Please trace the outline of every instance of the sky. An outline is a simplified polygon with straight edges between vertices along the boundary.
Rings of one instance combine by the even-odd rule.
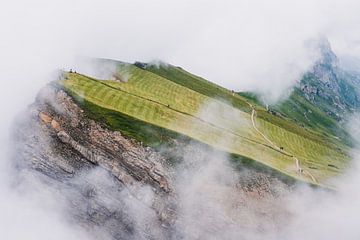
[[[23,236],[38,238],[36,232],[26,228],[27,223],[38,216],[39,224],[31,227],[41,231],[45,223],[49,231],[43,235],[44,239],[60,239],[82,233],[72,229],[66,237],[61,228],[67,225],[56,225],[62,218],[47,215],[36,201],[25,201],[8,187],[11,177],[7,173],[9,143],[8,139],[11,123],[20,111],[33,101],[37,92],[42,86],[56,77],[56,70],[74,68],[81,70],[86,68],[77,59],[84,57],[95,57],[110,58],[131,62],[161,60],[184,68],[219,84],[237,91],[256,91],[264,95],[268,102],[277,101],[287,94],[301,77],[319,57],[317,49],[313,42],[323,38],[328,38],[336,54],[347,57],[360,58],[360,32],[357,27],[360,20],[360,2],[355,0],[227,0],[222,1],[158,0],[81,0],[77,1],[63,0],[3,0],[0,9],[0,81],[2,91],[0,95],[1,116],[0,123],[0,196],[1,226],[7,226],[8,232],[14,234],[10,240],[19,239],[17,228],[21,228],[25,231]],[[42,196],[32,196],[32,199],[46,199],[51,206],[53,199]],[[30,211],[17,211],[24,208]]]
[[[144,61],[160,60],[180,66],[219,84],[238,91],[258,91],[267,97],[269,101],[279,100],[300,78],[303,73],[311,67],[318,57],[318,52],[311,42],[324,37],[328,38],[337,54],[349,56],[360,56],[360,33],[356,31],[359,20],[360,2],[351,0],[314,1],[310,0],[240,1],[229,0],[221,1],[188,1],[160,0],[142,1],[138,0],[72,1],[46,1],[42,0],[28,1],[6,1],[1,10],[1,42],[2,54],[1,59],[2,75],[19,78],[29,78],[29,72],[43,75],[52,69],[76,66],[76,57],[103,57],[132,62],[137,60]],[[33,85],[34,81],[23,81],[23,85]]]

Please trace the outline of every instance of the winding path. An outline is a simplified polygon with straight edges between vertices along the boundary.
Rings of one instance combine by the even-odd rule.
[[[308,171],[303,169],[300,164],[300,160],[292,154],[283,150],[282,148],[278,146],[272,141],[263,133],[258,129],[256,125],[255,120],[256,111],[254,107],[251,103],[247,102],[247,103],[250,107],[252,110],[251,117],[252,125],[255,131],[259,133],[264,139],[280,152],[291,157],[295,160],[296,171],[300,174],[302,174],[311,178],[314,183],[318,183],[318,182],[314,176]]]

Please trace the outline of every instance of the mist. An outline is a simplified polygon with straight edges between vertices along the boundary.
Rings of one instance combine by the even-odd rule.
[[[359,239],[360,233],[357,224],[360,220],[360,191],[358,185],[360,181],[359,168],[360,144],[349,152],[353,160],[345,174],[332,180],[333,189],[317,188],[301,184],[290,187],[278,180],[269,178],[265,181],[267,175],[245,167],[235,170],[229,161],[230,157],[224,153],[209,149],[196,143],[190,143],[180,154],[184,157],[184,161],[177,169],[177,181],[178,199],[180,207],[176,226],[180,235],[188,239],[289,239],[293,240],[308,239]],[[240,117],[234,110],[221,108],[215,101],[205,105],[199,112],[199,116],[215,122],[224,116]],[[360,117],[356,113],[349,120],[347,127],[355,139],[359,139],[359,131]],[[259,183],[264,187],[262,192],[249,192],[244,187],[238,187],[253,183]],[[221,137],[218,141],[231,145],[232,139]],[[235,125],[227,124],[231,128],[237,127]]]
[[[237,91],[256,91],[266,96],[269,102],[277,101],[287,95],[305,72],[314,64],[319,57],[315,42],[323,37],[327,37],[338,55],[354,58],[360,58],[360,32],[356,30],[360,19],[360,3],[354,0],[314,1],[238,1],[228,0],[217,3],[205,1],[142,1],[138,0],[106,1],[23,1],[4,1],[0,10],[1,47],[0,66],[1,92],[0,96],[2,115],[0,122],[0,227],[1,237],[8,240],[29,239],[92,239],[87,230],[74,224],[63,214],[68,207],[66,199],[60,199],[61,193],[30,175],[24,174],[20,185],[13,175],[9,154],[12,148],[9,137],[13,122],[34,99],[39,89],[48,82],[57,78],[58,70],[72,68],[80,72],[92,71],[78,59],[90,57],[111,58],[130,62],[159,60],[180,66],[221,85]],[[360,232],[357,227],[360,195],[357,185],[360,180],[358,161],[359,153],[355,148],[353,152],[354,164],[348,177],[336,180],[338,192],[334,193],[303,187],[281,197],[286,203],[286,209],[278,213],[269,213],[269,219],[262,219],[254,211],[255,206],[249,206],[245,211],[241,207],[236,218],[221,215],[237,202],[216,197],[232,192],[228,189],[241,177],[227,165],[227,156],[221,154],[205,155],[199,161],[206,164],[193,163],[198,171],[194,172],[185,165],[194,160],[190,155],[179,171],[180,176],[192,175],[189,182],[177,182],[183,204],[177,228],[181,233],[195,239],[200,236],[227,237],[231,239],[240,236],[246,239],[276,238],[285,239],[359,239]],[[261,231],[251,229],[237,228],[241,223],[240,216],[252,223],[259,223]],[[199,210],[208,214],[192,223],[193,216],[189,209],[197,207],[207,201]],[[139,227],[147,219],[151,219],[152,213],[138,217]],[[199,188],[204,191],[201,199],[192,199]],[[283,217],[292,216],[290,221],[282,228]],[[265,202],[270,208],[282,202]],[[218,229],[227,229],[224,235],[216,235]],[[271,216],[280,216],[277,223],[271,222]],[[354,119],[351,129],[358,129],[358,122]],[[137,205],[128,208],[135,211]],[[212,226],[207,233],[206,226]],[[204,186],[214,186],[208,189]]]

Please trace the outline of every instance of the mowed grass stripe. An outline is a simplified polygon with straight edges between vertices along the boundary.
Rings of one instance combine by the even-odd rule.
[[[158,117],[159,116],[165,116],[165,112],[162,108],[156,107],[154,109],[155,115],[154,113],[154,118]],[[106,91],[108,92],[106,96],[105,103],[105,105],[109,105],[108,100],[107,102],[107,97],[111,96],[112,95],[117,93],[112,89],[107,89]],[[130,103],[131,106],[130,108],[137,108],[137,105],[131,105],[132,104],[134,104],[134,99],[130,99],[135,97],[137,96],[128,95],[129,101],[128,99],[128,103]],[[91,96],[88,95],[84,97],[86,97],[96,99],[94,100],[98,101],[104,102],[104,99],[97,96],[97,94]],[[168,109],[172,110],[181,114],[187,115],[196,119],[200,121],[204,121],[194,116],[190,116],[190,115],[186,113],[182,113],[173,109],[169,108]],[[246,137],[241,136],[235,133],[231,133],[233,134],[246,139]],[[96,85],[97,80],[91,80],[94,81],[93,85]],[[156,104],[161,104],[150,100],[148,100]],[[227,129],[220,128],[221,132],[222,131]],[[246,140],[251,141],[253,141],[254,140],[248,139]],[[261,143],[257,143],[255,140],[254,142],[258,144],[263,144]],[[129,105],[129,104],[127,104],[126,105],[127,109]],[[217,126],[213,126],[213,127],[218,128]],[[75,89],[79,90],[79,89],[75,87]],[[124,92],[122,93],[126,94],[128,93]],[[132,110],[128,110],[127,112],[131,111]],[[80,92],[82,92],[81,89]]]
[[[118,83],[121,87],[112,85],[83,76],[74,74],[69,76],[69,79],[63,82],[64,86],[81,95],[84,91],[91,92],[94,88],[99,89],[95,94],[85,94],[85,97],[90,101],[102,107],[121,112],[128,115],[152,124],[178,132],[215,147],[222,150],[247,157],[253,159],[293,177],[306,181],[310,180],[296,174],[294,170],[294,163],[293,159],[266,145],[263,142],[257,141],[259,137],[249,126],[249,114],[236,110],[235,119],[244,115],[245,126],[235,124],[231,119],[220,119],[220,122],[209,119],[204,120],[198,117],[166,105],[161,102],[157,102],[152,99],[146,99],[145,97],[136,95],[137,92],[128,92],[130,87],[125,88]],[[274,129],[277,135],[298,145],[301,141],[296,136],[291,138],[281,129]],[[220,105],[225,112],[233,109],[229,106],[222,103]],[[168,92],[163,90],[159,92],[159,99]],[[102,94],[105,88],[107,93],[105,98],[96,95]],[[192,99],[204,99],[203,96]],[[128,83],[124,84],[131,84],[131,78]],[[311,161],[312,155],[309,156]],[[87,82],[91,84],[83,84]]]
[[[189,116],[197,118],[201,121],[203,121],[216,127],[220,127],[210,121],[206,121],[198,117],[188,113],[189,112],[183,112],[177,109],[173,108],[173,106],[171,105],[166,105],[160,102],[156,102],[156,101],[151,99],[147,99],[141,96],[136,95],[120,88],[114,87],[110,83],[110,85],[103,81],[102,80],[102,84],[125,92],[143,99],[151,101],[155,103],[161,104],[161,105],[166,107],[170,109]],[[226,127],[221,127],[221,129],[228,131],[233,132],[233,134],[238,135],[241,137],[242,137],[246,138],[247,134],[235,133],[233,130],[225,128]],[[261,144],[265,144],[265,143],[262,138],[256,135],[256,139],[257,137],[256,142],[260,142]],[[225,122],[227,122],[227,119],[221,119]],[[221,104],[221,105],[226,107],[229,108],[228,106]],[[224,126],[228,126],[228,124],[223,124]],[[249,130],[251,130],[251,128],[246,128]],[[157,113],[158,112],[153,113],[156,115]],[[250,141],[255,141],[255,140],[250,139],[252,140]],[[249,123],[248,126],[250,126]]]
[[[232,109],[229,111],[236,111],[242,114],[241,118],[245,119],[246,118],[248,122],[247,126],[251,126],[251,123],[247,113],[242,112],[237,109],[232,108],[228,105],[220,101],[214,100],[200,94],[194,91],[187,89],[180,85],[151,73],[130,65],[125,65],[126,73],[131,75],[127,83],[123,83],[108,81],[104,81],[104,84],[129,92],[139,95],[148,97],[153,100],[158,102],[158,101],[167,106],[168,105],[172,108],[182,112],[185,112],[191,115],[195,115],[199,112],[199,108],[203,106],[207,102],[214,102],[224,109]],[[237,130],[231,129],[228,130],[234,131],[243,136],[252,136],[258,141],[265,143],[263,139],[254,132],[253,132],[252,128],[238,128]],[[220,120],[224,123],[224,128],[227,128],[228,119],[224,118]],[[178,89],[176,90],[182,94],[176,95],[171,89]],[[143,92],[139,91],[144,88]],[[211,122],[211,120],[207,120],[207,122]],[[219,115],[218,118],[223,116]],[[232,118],[231,121],[235,121]],[[142,74],[138,73],[142,72]]]
[[[290,152],[299,158],[301,162],[303,167],[310,169],[316,165],[316,172],[321,171],[321,175],[319,172],[316,177],[320,180],[324,180],[332,176],[335,176],[339,171],[335,168],[329,168],[329,163],[344,171],[348,165],[350,158],[345,154],[336,149],[330,148],[316,142],[295,134],[291,132],[286,132],[281,129],[277,126],[262,120],[258,118],[257,122],[259,126],[260,130],[264,132],[268,138],[273,141],[280,146],[284,147],[285,150]]]
[[[136,92],[141,95],[153,100],[160,102],[164,104],[169,104],[169,96],[171,96],[171,99],[182,99],[182,101],[177,104],[174,100],[171,104],[178,109],[185,112],[185,111],[192,110],[192,111],[187,113],[193,114],[196,113],[201,105],[201,100],[205,100],[204,96],[198,94],[194,94],[195,92],[182,86],[176,84],[155,74],[148,72],[138,68],[131,65],[126,65],[122,67],[127,69],[126,73],[130,73],[130,77],[127,83],[122,83],[120,84],[115,82],[111,85],[117,87],[124,89],[128,89]],[[192,100],[194,97],[199,99]],[[195,104],[197,105],[191,105],[190,103]],[[174,89],[178,89],[175,92]]]

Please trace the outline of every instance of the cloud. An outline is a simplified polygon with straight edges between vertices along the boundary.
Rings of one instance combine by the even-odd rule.
[[[360,34],[358,30],[360,3],[354,0],[313,1],[307,0],[302,1],[228,0],[219,2],[202,0],[196,1],[185,0],[181,1],[162,0],[146,1],[134,0],[74,1],[16,0],[3,3],[0,11],[1,47],[0,66],[0,79],[1,87],[0,102],[2,114],[0,121],[0,155],[1,159],[0,208],[0,224],[8,234],[7,239],[35,238],[40,239],[63,239],[84,234],[63,221],[61,215],[50,215],[39,203],[39,199],[49,202],[54,201],[47,192],[30,194],[30,200],[14,193],[9,184],[12,176],[8,174],[8,137],[11,124],[17,113],[33,101],[36,93],[46,82],[55,78],[54,72],[60,68],[74,68],[80,71],[87,68],[78,63],[77,56],[112,58],[127,61],[148,61],[160,59],[183,67],[229,88],[237,90],[255,90],[265,94],[269,100],[276,100],[285,92],[290,89],[317,58],[316,49],[308,46],[308,41],[323,36],[328,37],[336,52],[341,55],[360,56]],[[311,208],[311,212],[302,208],[295,208],[298,219],[298,227],[292,230],[307,231],[305,236],[312,237],[340,233],[335,231],[339,225],[341,230],[354,235],[345,235],[349,239],[358,235],[353,220],[357,220],[357,194],[352,197],[347,195],[337,206],[333,200],[322,200],[324,207],[319,210]],[[308,235],[311,225],[302,225],[312,217],[322,223],[319,234]],[[340,219],[346,219],[347,226],[336,221]],[[329,219],[334,220],[336,225],[329,223]],[[39,233],[43,228],[48,231]],[[297,238],[300,234],[291,237]],[[357,183],[356,177],[353,183]]]
[[[353,0],[313,1],[307,0],[303,1],[295,0],[291,1],[277,0],[271,2],[262,0],[248,1],[227,0],[222,2],[194,1],[170,1],[156,0],[152,1],[128,0],[116,1],[112,0],[98,1],[51,1],[36,0],[31,2],[16,1],[6,4],[1,15],[2,34],[1,45],[6,51],[3,57],[8,70],[16,72],[20,63],[23,68],[39,66],[37,70],[76,66],[73,60],[74,55],[111,58],[127,61],[149,61],[158,59],[182,66],[213,81],[235,90],[255,90],[264,94],[271,100],[276,100],[297,81],[318,57],[316,49],[309,46],[308,41],[327,36],[337,52],[341,55],[360,55],[359,47],[360,35],[355,30],[360,18],[357,13],[360,8],[360,4]]]
[[[351,151],[354,160],[346,174],[334,180],[336,190],[313,188],[307,185],[286,186],[263,173],[244,168],[240,171],[235,171],[229,163],[228,155],[208,149],[202,145],[194,143],[190,143],[183,148],[181,154],[183,161],[178,167],[176,177],[177,203],[178,207],[178,217],[175,225],[178,235],[187,239],[275,239],[289,239],[294,240],[307,239],[311,240],[322,239],[346,239],[355,240],[359,238],[360,234],[357,224],[360,220],[359,211],[360,192],[358,186],[360,180],[358,159],[360,155],[360,151],[356,148]],[[358,115],[351,119],[349,126],[354,138],[359,138],[357,129],[359,125],[360,119]],[[259,188],[246,188],[246,182],[252,185],[261,184],[261,189],[258,193]],[[200,114],[204,114],[210,107],[206,107]],[[228,139],[217,139],[222,142]],[[229,115],[224,111],[225,116]]]

